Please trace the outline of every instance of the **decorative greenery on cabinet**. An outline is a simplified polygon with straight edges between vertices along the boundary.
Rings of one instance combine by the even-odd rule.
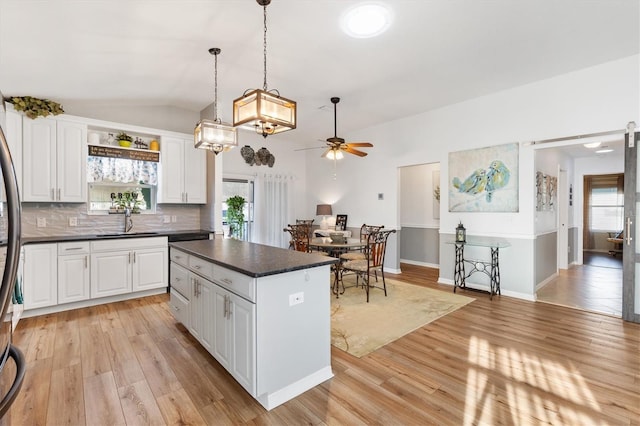
[[[24,112],[26,116],[32,119],[39,117],[45,117],[49,115],[56,115],[65,113],[62,106],[57,102],[46,99],[41,99],[28,96],[22,97],[10,97],[6,100],[14,105],[14,110]]]

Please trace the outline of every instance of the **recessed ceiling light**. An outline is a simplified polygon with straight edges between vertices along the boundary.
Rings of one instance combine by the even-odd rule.
[[[583,144],[584,147],[589,148],[596,148],[600,146],[601,144],[601,142],[593,142],[591,143],[587,143]]]
[[[376,36],[382,33],[388,29],[391,23],[392,14],[390,9],[384,4],[377,2],[367,2],[355,6],[346,11],[342,19],[342,29],[349,35],[356,38],[367,38]]]
[[[601,149],[594,152],[598,153],[596,154],[601,154],[606,153],[613,152],[613,149]]]

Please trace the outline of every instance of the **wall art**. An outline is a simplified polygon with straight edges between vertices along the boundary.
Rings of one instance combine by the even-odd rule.
[[[554,211],[557,200],[557,177],[548,175],[547,175],[539,171],[536,174],[536,211]]]
[[[519,145],[516,143],[449,153],[449,212],[519,212],[518,180]]]

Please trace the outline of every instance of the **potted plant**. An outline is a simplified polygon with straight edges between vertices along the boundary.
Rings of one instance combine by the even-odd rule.
[[[243,239],[244,219],[244,213],[243,211],[246,200],[240,194],[227,199],[226,203],[227,205],[227,221],[230,227],[229,235],[233,238],[239,239]]]
[[[133,138],[125,132],[123,132],[125,131],[121,132],[116,136],[116,140],[118,140],[119,145],[123,147],[130,147],[133,140]]]

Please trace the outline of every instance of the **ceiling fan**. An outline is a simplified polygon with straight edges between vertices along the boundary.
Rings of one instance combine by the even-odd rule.
[[[326,144],[328,148],[326,150],[321,156],[322,158],[339,159],[343,157],[342,151],[362,157],[367,156],[366,152],[354,148],[369,147],[374,147],[370,142],[350,142],[348,143],[342,138],[337,137],[337,104],[340,100],[340,97],[332,97],[331,101],[334,105],[334,136],[326,139]]]

